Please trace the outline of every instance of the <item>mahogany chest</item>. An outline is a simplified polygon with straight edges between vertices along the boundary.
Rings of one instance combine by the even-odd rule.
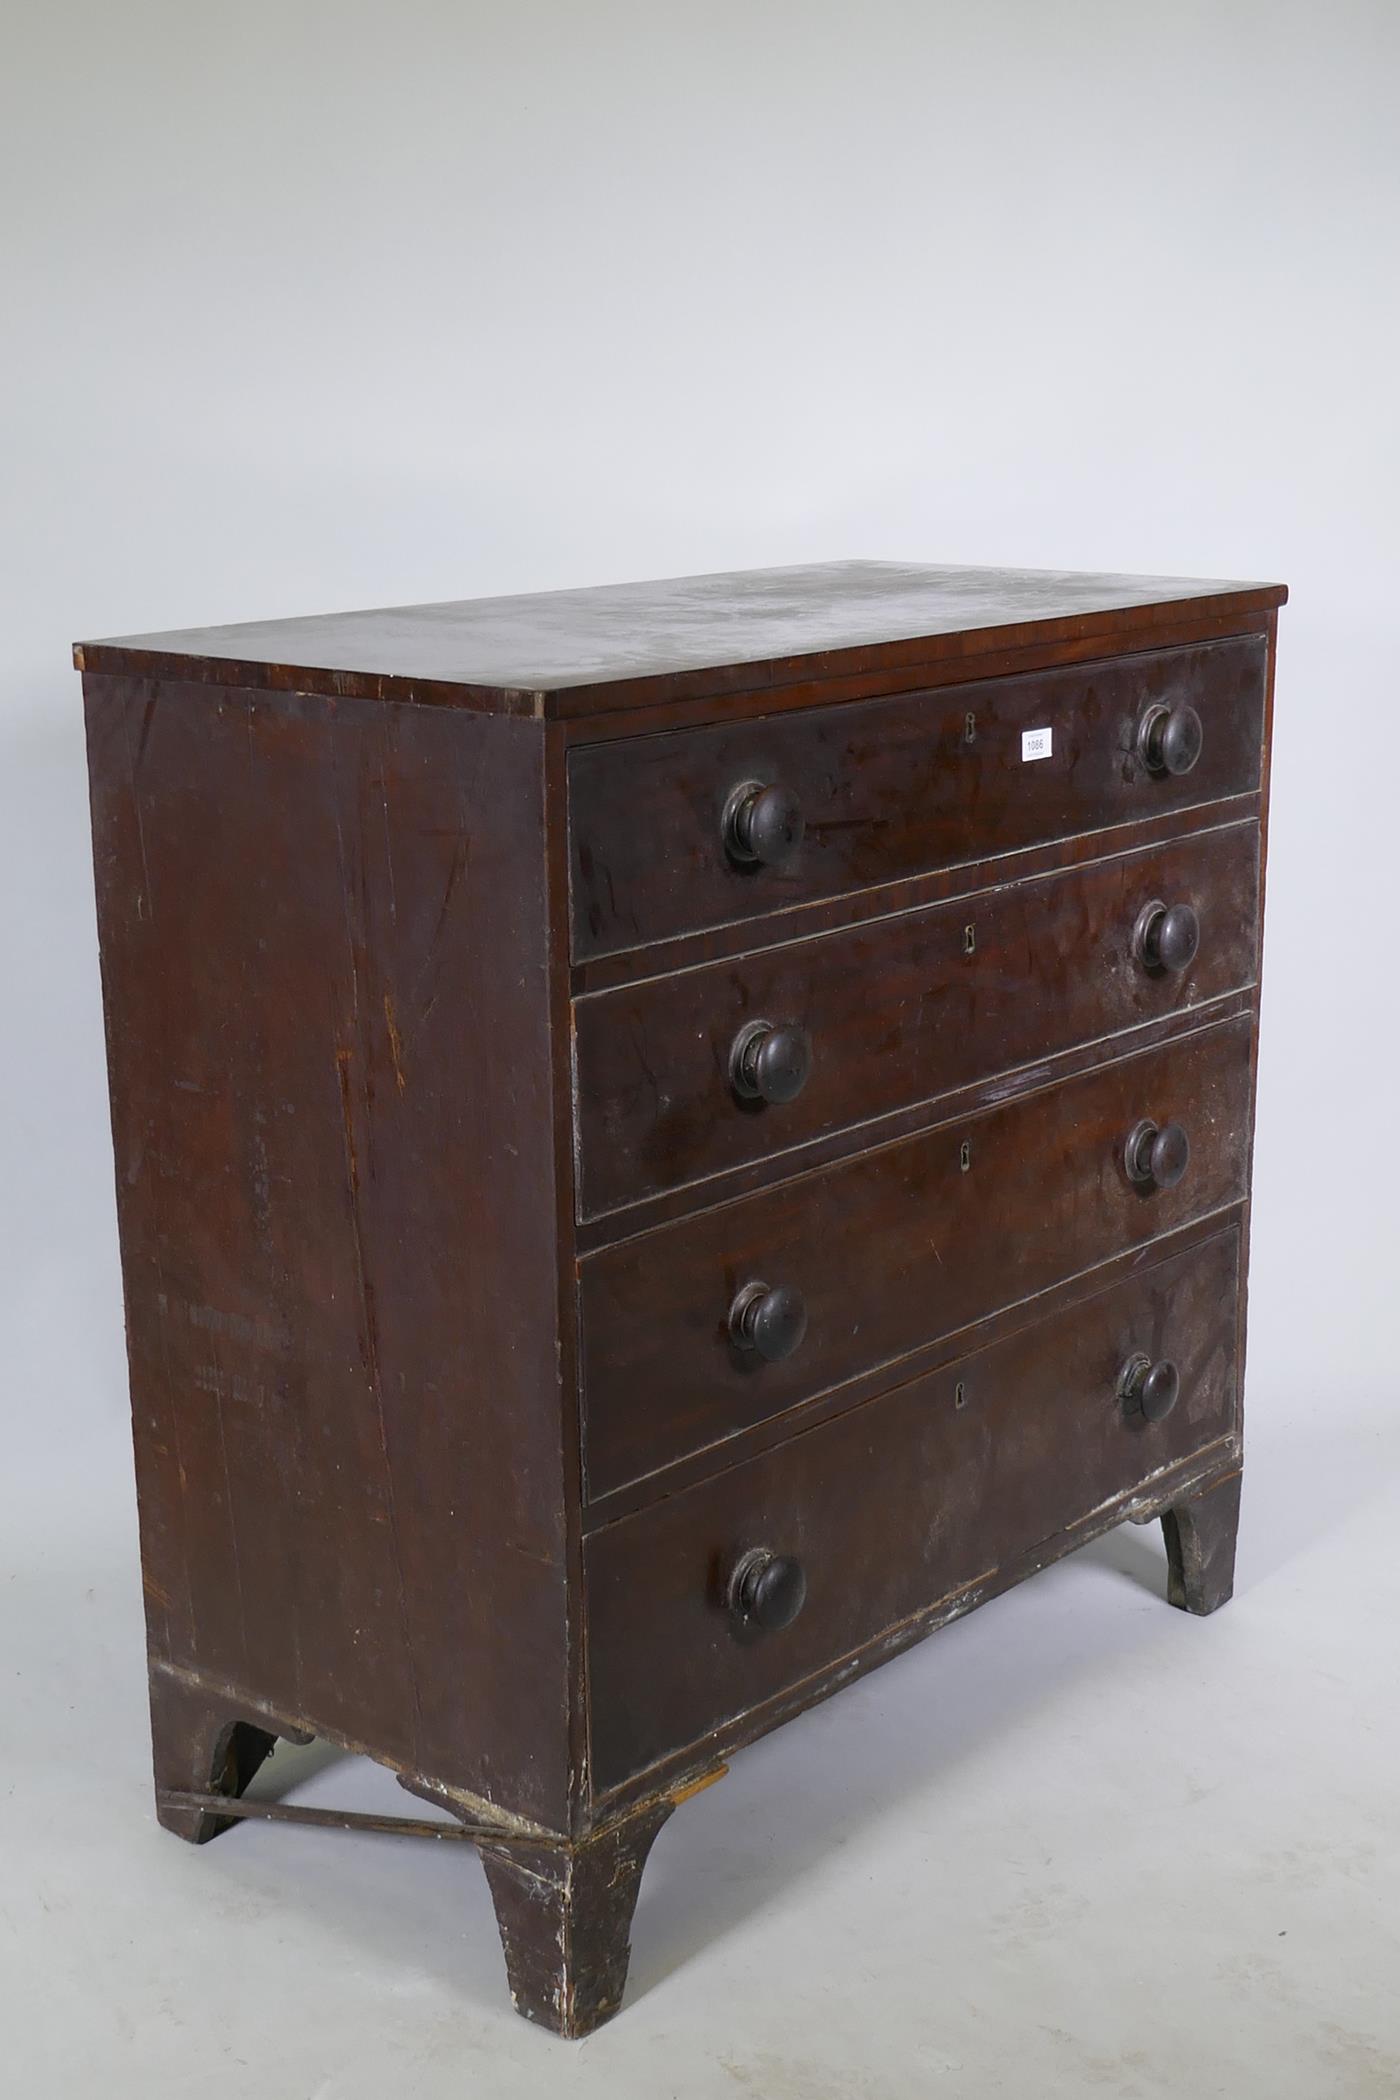
[[[1275,586],[854,562],[128,638],[81,646],[147,1620],[158,1815],[195,1842],[226,1828],[275,1738],[320,1736],[375,1758],[456,1817],[486,1864],[517,2008],[566,2034],[583,2034],[618,2007],[641,1867],[664,1818],[746,1741],[1122,1519],[1163,1519],[1172,1603],[1207,1613],[1230,1595],[1240,1480],[1242,1367]]]

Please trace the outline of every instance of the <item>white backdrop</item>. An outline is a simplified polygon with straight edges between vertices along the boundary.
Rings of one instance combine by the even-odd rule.
[[[4,1010],[0,1295],[9,1541],[26,1569],[59,1564],[76,1534],[119,1538],[102,1579],[134,1588],[121,1336],[74,638],[170,626],[851,555],[1281,579],[1293,589],[1281,633],[1254,1259],[1250,1439],[1261,1488],[1247,1511],[1240,1575],[1360,1504],[1395,1460],[1393,1052],[1397,999],[1395,622],[1400,478],[1400,10],[1389,0],[1050,0],[508,4],[283,0],[9,0],[0,59],[0,829]],[[114,1671],[140,1673],[124,1624]],[[65,1519],[44,1491],[61,1474],[72,1497]]]

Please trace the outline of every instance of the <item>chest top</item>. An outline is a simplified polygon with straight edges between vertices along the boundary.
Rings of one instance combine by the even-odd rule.
[[[647,707],[810,679],[832,679],[983,654],[998,648],[1102,640],[1103,648],[1151,646],[1155,634],[1193,616],[1234,619],[1281,605],[1287,590],[1274,584],[1103,574],[850,561],[720,573],[624,585],[353,612],[123,637],[77,645],[75,662],[88,672],[167,676],[359,698],[399,699],[559,720]]]

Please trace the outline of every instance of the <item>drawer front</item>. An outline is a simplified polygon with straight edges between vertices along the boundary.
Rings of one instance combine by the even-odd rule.
[[[581,747],[568,762],[574,957],[581,960],[993,854],[1254,790],[1260,785],[1266,650],[1262,637],[1242,638],[880,700]],[[781,865],[737,861],[725,847],[724,817],[734,791],[749,782],[781,789],[803,817],[802,841]],[[1185,774],[1152,770],[1137,754],[1138,731],[1147,709],[1194,708],[1204,731],[1199,758]]]
[[[1154,1238],[1243,1198],[1247,1183],[1250,1097],[1250,1020],[1246,1016],[677,1223],[639,1235],[583,1260],[581,1274],[584,1432],[589,1492],[597,1497]],[[734,1308],[757,1285],[801,1295],[806,1332],[790,1354],[772,1361],[732,1337]],[[1143,1121],[1182,1126],[1190,1143],[1190,1165],[1174,1186],[1137,1185],[1124,1170],[1124,1140]]]
[[[1232,1432],[1236,1411],[1239,1234],[1234,1229],[1022,1331],[597,1532],[586,1543],[592,1759],[596,1783],[603,1791],[858,1650],[903,1620],[979,1583],[1101,1505]],[[745,1553],[762,1548],[798,1560],[806,1577],[806,1606],[784,1631],[756,1634],[736,1622],[726,1602],[731,1575]],[[1166,1419],[1150,1422],[1120,1398],[1120,1374],[1138,1354],[1178,1368],[1179,1396]]]
[[[587,1217],[783,1150],[1252,984],[1257,972],[1258,830],[1251,822],[740,958],[584,998],[576,1006],[581,1215]],[[736,1045],[761,1021],[802,1032],[810,1046],[810,1072],[797,1098],[778,1102],[744,1097],[732,1079]],[[1137,938],[1141,920],[1153,903],[1193,909],[1200,931],[1195,959],[1173,971]],[[1170,938],[1180,938],[1187,914],[1179,911]]]

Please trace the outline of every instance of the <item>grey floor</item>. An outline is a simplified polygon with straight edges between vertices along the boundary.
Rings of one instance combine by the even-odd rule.
[[[1379,2096],[1400,2093],[1400,1799],[1396,1769],[1400,1426],[1391,1400],[1353,1398],[1339,1437],[1331,1394],[1289,1394],[1286,1366],[1264,1353],[1250,1380],[1255,1401],[1238,1597],[1215,1618],[1197,1622],[1165,1606],[1160,1532],[1127,1527],[984,1609],[737,1760],[729,1778],[680,1810],[655,1848],[636,1919],[632,1981],[621,2018],[582,2045],[557,2042],[512,2015],[483,1877],[469,1847],[251,1825],[196,1851],[158,1830],[150,1807],[129,1466],[123,1442],[8,1480],[3,1538],[5,1731],[0,1996],[7,2094],[265,2096],[272,2100],[555,2094],[850,2100],[938,2091],[959,2095]],[[356,1761],[284,1748],[268,1772],[302,1799],[403,1810],[389,1776]]]

